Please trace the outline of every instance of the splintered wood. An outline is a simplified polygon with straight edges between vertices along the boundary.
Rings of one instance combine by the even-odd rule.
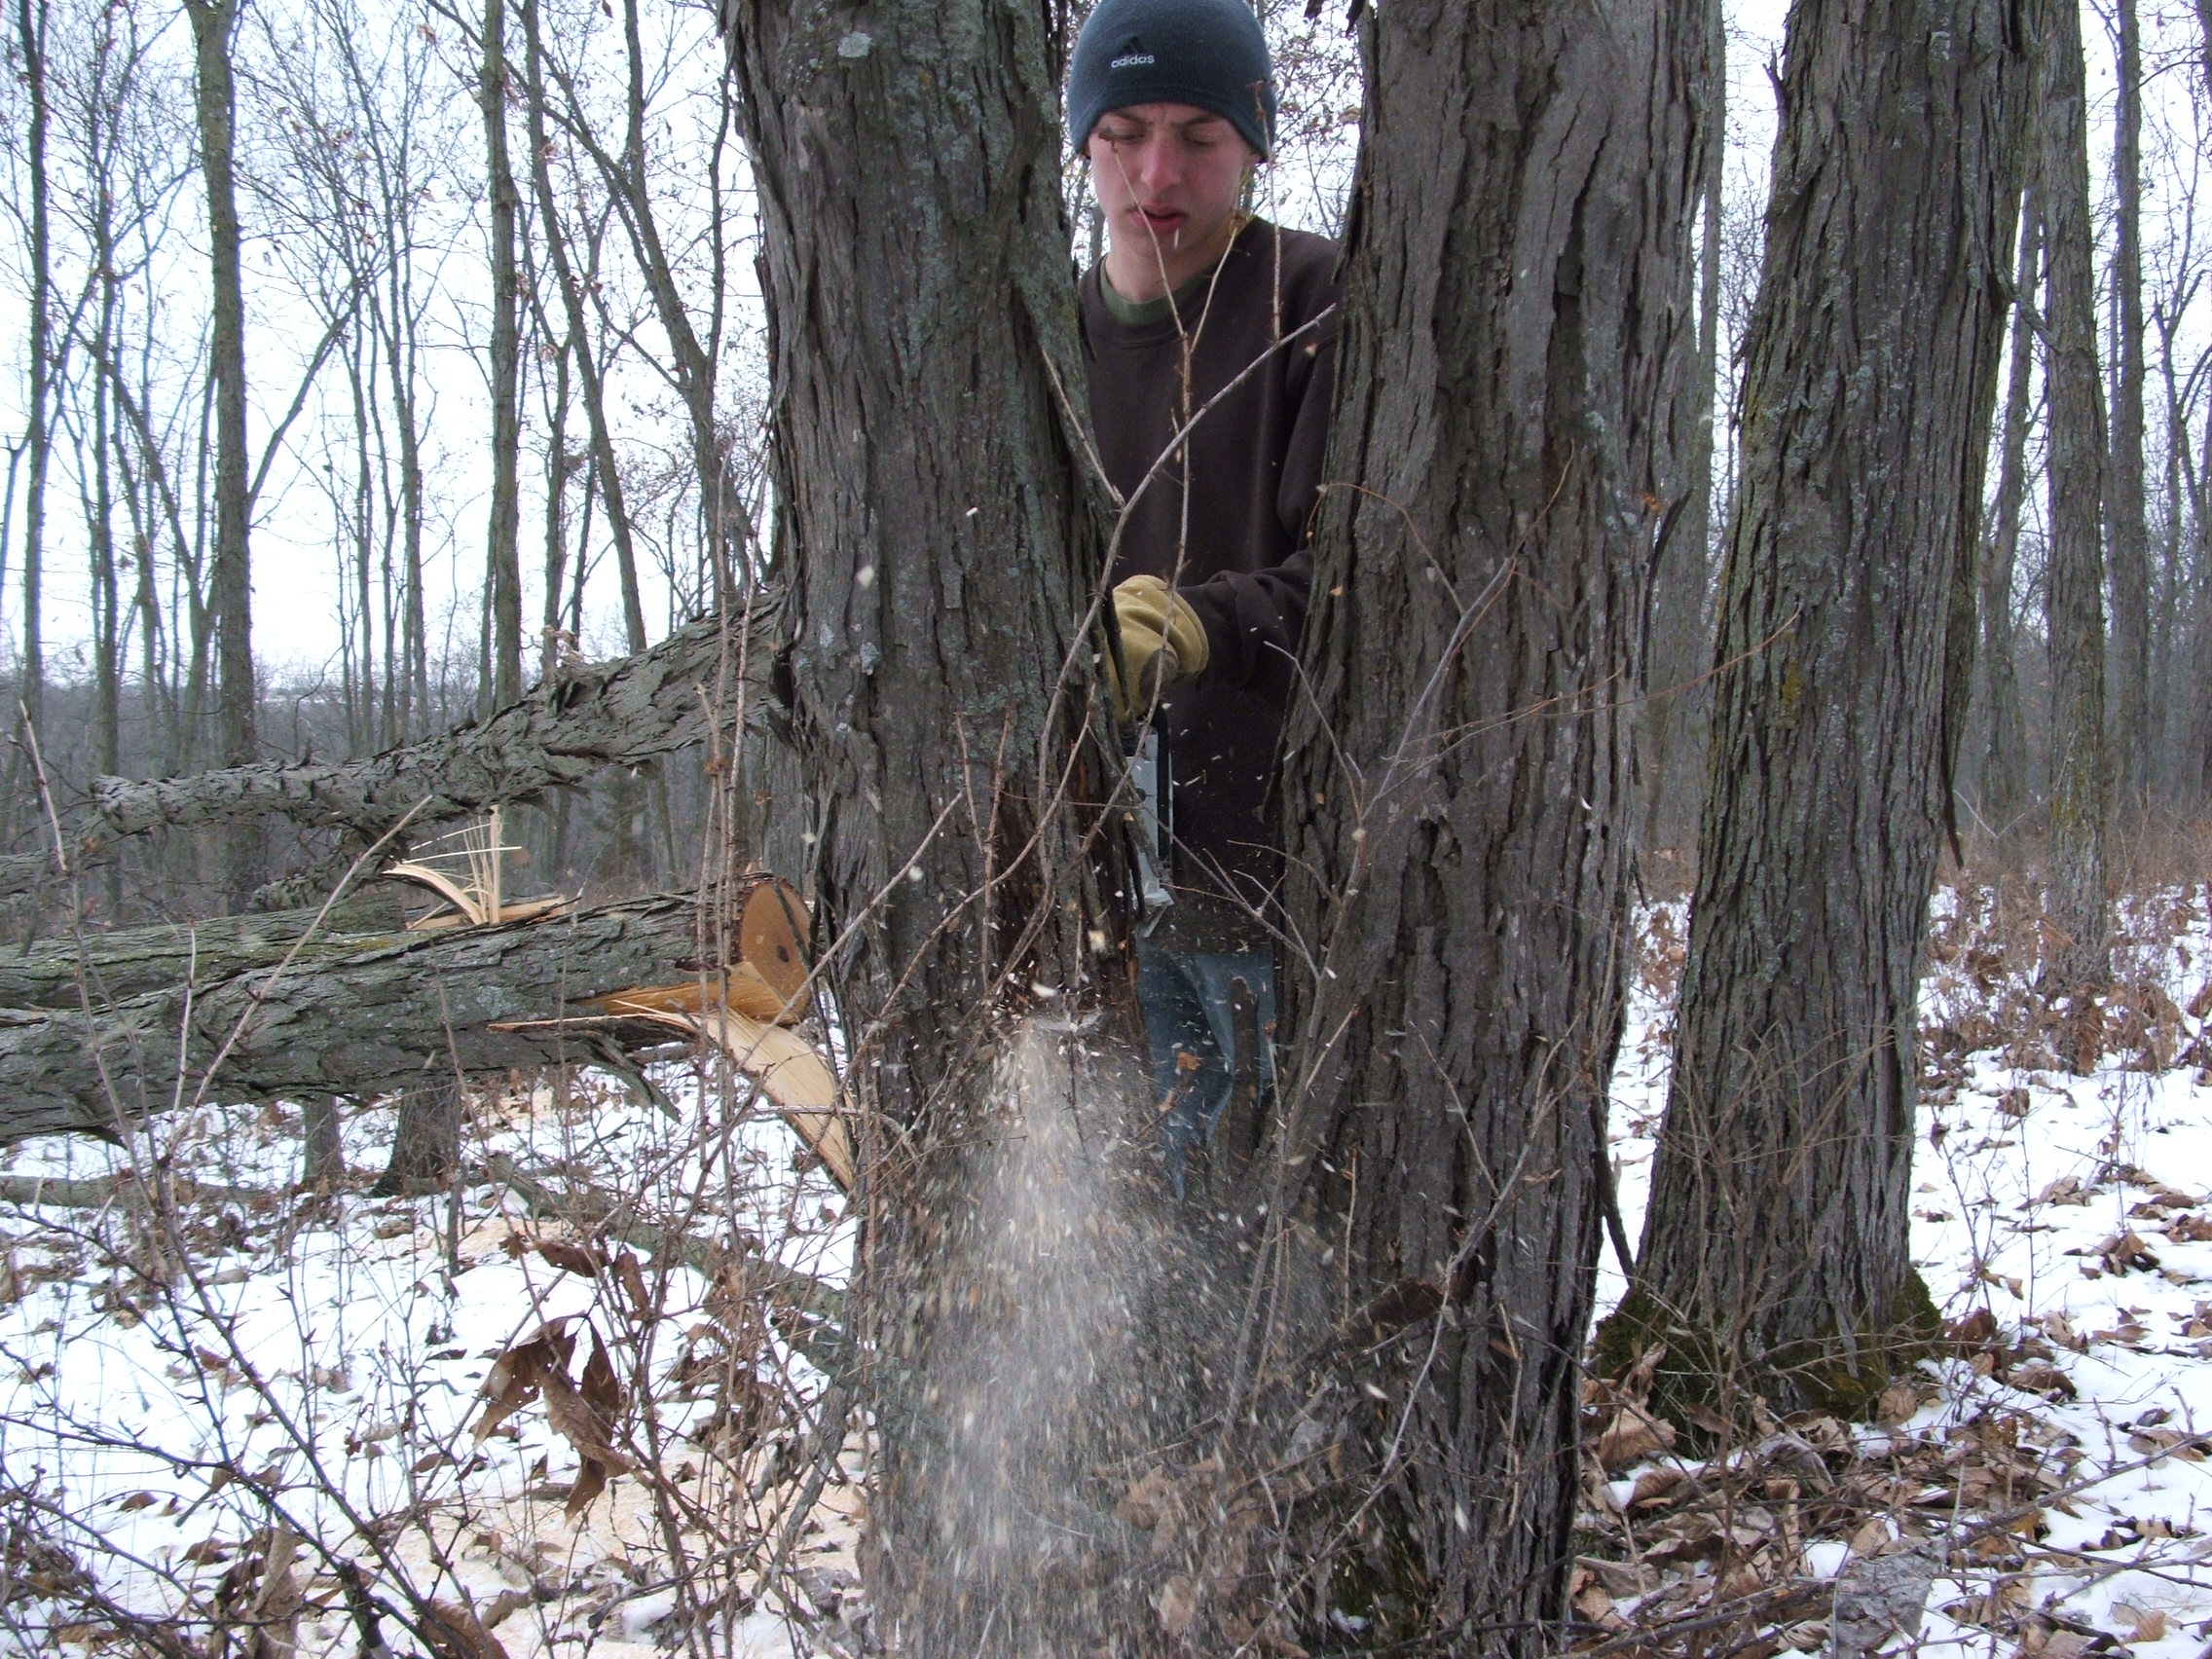
[[[787,884],[770,877],[754,884],[742,902],[734,942],[738,959],[684,982],[617,992],[586,1006],[601,1014],[659,1023],[696,1036],[717,1047],[758,1085],[783,1118],[823,1163],[842,1191],[852,1192],[855,1161],[849,1133],[840,1114],[836,1074],[815,1047],[788,1027],[805,1014],[811,979],[803,944],[807,911],[797,894]]]

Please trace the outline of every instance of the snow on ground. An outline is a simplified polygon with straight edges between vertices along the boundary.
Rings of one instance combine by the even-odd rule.
[[[1706,1607],[1764,1590],[1791,1571],[1816,1580],[1958,1529],[1920,1574],[1927,1609],[1916,1638],[1890,1641],[1932,1656],[2018,1654],[2060,1659],[2120,1647],[2145,1659],[2194,1659],[2212,1633],[2212,1100],[2197,1043],[2212,1000],[2212,889],[2192,887],[2124,905],[2104,1061],[2084,1077],[2070,1075],[2026,985],[2034,940],[2004,896],[1981,891],[1938,895],[1923,1001],[1923,1088],[1913,1190],[1913,1258],[1956,1335],[1962,1358],[1925,1365],[1926,1383],[1886,1430],[1857,1428],[1839,1452],[1829,1423],[1798,1426],[1823,1454],[1834,1491],[1824,1514],[1813,1488],[1772,1504],[1808,1530],[1878,1530],[1805,1541],[1795,1561],[1705,1592]],[[1671,968],[1679,967],[1681,908],[1663,905],[1641,918],[1644,965],[1614,1086],[1613,1161],[1629,1235],[1639,1235],[1667,1080]],[[1664,1533],[1674,1472],[1713,1480],[1718,1465],[1662,1455],[1617,1471],[1591,1522]],[[1583,1610],[1606,1625],[1698,1608],[1685,1581],[1714,1568],[1693,1561],[1683,1571],[1614,1579]],[[1796,1626],[1769,1618],[1761,1645],[1818,1647],[1830,1637],[1825,1605]],[[1624,1282],[1609,1254],[1601,1269],[1600,1314],[1619,1300]]]
[[[676,1606],[671,1540],[720,1565],[697,1577],[735,1590],[715,1612],[722,1652],[793,1653],[789,1622],[760,1599],[759,1536],[775,1541],[790,1484],[769,1463],[796,1466],[821,1375],[780,1331],[762,1326],[744,1281],[717,1282],[758,1254],[829,1282],[842,1282],[851,1242],[838,1193],[819,1171],[794,1169],[795,1138],[742,1102],[735,1122],[696,1127],[700,1080],[667,1067],[658,1080],[682,1115],[675,1121],[594,1076],[480,1113],[469,1133],[468,1166],[507,1158],[547,1193],[609,1195],[621,1205],[607,1234],[654,1226],[684,1237],[690,1262],[611,1241],[588,1257],[600,1203],[571,1224],[531,1211],[511,1186],[486,1183],[424,1198],[379,1200],[356,1189],[303,1208],[283,1197],[298,1173],[299,1115],[283,1109],[195,1113],[166,1122],[157,1155],[170,1169],[249,1195],[211,1203],[191,1196],[163,1222],[128,1198],[102,1211],[49,1206],[1,1211],[0,1508],[31,1516],[124,1607],[144,1610],[239,1599],[239,1570],[266,1550],[272,1511],[334,1554],[302,1556],[296,1575],[309,1599],[301,1652],[356,1651],[338,1562],[355,1561],[386,1607],[410,1610],[408,1594],[473,1608],[510,1652],[647,1652]],[[546,1399],[530,1403],[477,1440],[487,1380],[499,1356],[551,1325],[570,1345],[569,1375],[600,1345],[634,1416],[620,1451],[672,1471],[677,1514],[620,1476],[573,1527],[566,1510],[581,1464],[576,1435],[556,1432]],[[835,1569],[850,1573],[851,1468],[834,1467],[823,1511],[794,1544],[832,1606]],[[129,1167],[124,1153],[60,1139],[15,1147],[10,1175],[94,1178]],[[360,1114],[347,1127],[354,1165],[375,1169],[393,1127],[387,1109]],[[37,1608],[0,1607],[0,1644],[47,1651]]]
[[[0,1651],[96,1645],[100,1620],[174,1610],[267,1617],[272,1512],[310,1541],[295,1569],[303,1655],[358,1651],[347,1563],[386,1621],[433,1604],[479,1618],[510,1655],[655,1652],[688,1625],[731,1656],[852,1650],[854,1557],[866,1447],[808,1444],[824,1377],[801,1351],[821,1335],[792,1303],[756,1294],[775,1264],[840,1286],[852,1242],[840,1197],[778,1123],[722,1084],[671,1066],[654,1071],[673,1117],[595,1074],[476,1109],[466,1165],[520,1168],[529,1179],[407,1199],[375,1199],[360,1179],[327,1199],[295,1198],[300,1119],[289,1107],[176,1115],[138,1155],[230,1191],[159,1211],[127,1195],[103,1210],[0,1204]],[[1830,1639],[1826,1580],[1855,1583],[1892,1557],[1926,1611],[1913,1646],[1932,1655],[2072,1659],[2122,1645],[2141,1659],[2194,1659],[2212,1624],[2212,1098],[2195,1044],[2212,999],[2212,892],[2199,887],[2130,903],[2102,1065],[2074,1077],[2026,987],[2038,946],[2018,897],[1979,890],[1939,895],[1923,1007],[1927,1055],[1913,1200],[1915,1259],[1962,1342],[1886,1408],[1883,1426],[1809,1423],[1731,1460],[1646,1456],[1594,1482],[1576,1606],[1600,1640],[1650,1639],[1733,1598],[1778,1597],[1741,1624],[1749,1659]],[[1640,917],[1642,967],[1616,1077],[1612,1149],[1629,1236],[1639,1232],[1665,1079],[1683,916],[1677,903]],[[568,1348],[562,1378],[478,1438],[487,1401],[549,1324]],[[86,1179],[126,1168],[126,1154],[59,1140],[0,1151],[6,1174]],[[569,1505],[593,1449],[662,1469],[654,1487],[622,1472],[572,1520]],[[391,1112],[374,1108],[348,1122],[350,1162],[373,1172],[391,1138]],[[1601,1312],[1623,1289],[1609,1249],[1601,1263]],[[1689,1495],[1724,1494],[1726,1538]]]

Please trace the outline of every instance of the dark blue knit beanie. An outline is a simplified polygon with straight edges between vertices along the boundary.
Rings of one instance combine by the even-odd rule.
[[[1086,20],[1074,50],[1068,85],[1070,137],[1080,152],[1102,116],[1112,110],[1152,102],[1179,102],[1210,111],[1230,121],[1261,157],[1270,156],[1276,102],[1269,50],[1248,0],[1101,0]]]

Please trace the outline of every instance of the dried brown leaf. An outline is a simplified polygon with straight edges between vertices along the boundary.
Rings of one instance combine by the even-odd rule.
[[[1593,1452],[1607,1474],[1613,1474],[1646,1456],[1673,1449],[1677,1437],[1674,1425],[1631,1404],[1623,1404],[1597,1438]]]
[[[536,1398],[549,1375],[564,1375],[574,1342],[567,1328],[570,1321],[565,1317],[545,1322],[532,1338],[511,1347],[498,1356],[479,1389],[479,1397],[489,1401],[473,1431],[473,1443],[479,1447],[505,1419]]]
[[[609,1422],[622,1411],[625,1396],[598,1333],[594,1329],[591,1348],[580,1382],[582,1398],[600,1417],[603,1421]]]
[[[535,1244],[535,1251],[550,1265],[560,1270],[587,1278],[596,1278],[600,1264],[595,1251],[570,1241],[555,1239],[539,1239]]]
[[[625,1249],[614,1260],[614,1272],[637,1319],[643,1320],[650,1318],[653,1312],[652,1299],[648,1290],[637,1257]]]
[[[433,1601],[424,1612],[421,1631],[435,1659],[511,1659],[503,1645],[472,1609],[451,1601]]]

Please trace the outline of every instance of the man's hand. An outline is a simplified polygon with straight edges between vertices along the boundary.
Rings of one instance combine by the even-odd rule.
[[[1204,626],[1187,602],[1179,600],[1163,579],[1149,574],[1128,577],[1112,591],[1126,674],[1126,683],[1109,662],[1109,676],[1119,713],[1124,720],[1135,720],[1150,709],[1161,689],[1178,680],[1203,673],[1211,651]]]

